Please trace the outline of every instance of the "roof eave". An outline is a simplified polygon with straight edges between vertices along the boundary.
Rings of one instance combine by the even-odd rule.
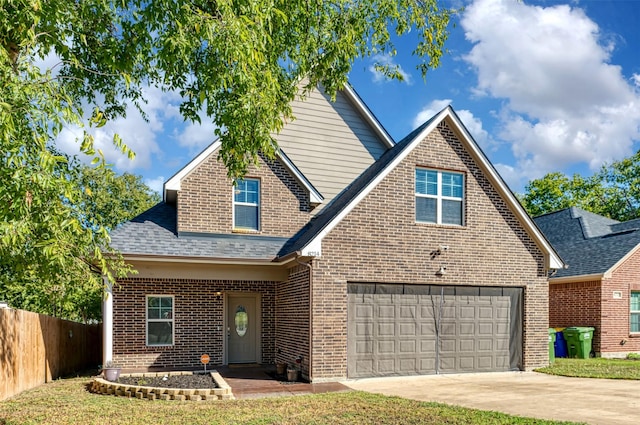
[[[236,265],[249,266],[253,265],[260,266],[281,266],[293,260],[294,258],[263,259],[230,258],[195,256],[174,256],[164,255],[134,254],[122,254],[125,259],[131,261],[159,262],[172,263],[203,264]]]
[[[592,274],[578,275],[573,276],[553,277],[549,277],[549,284],[575,283],[578,283],[594,281],[599,281],[606,277],[604,273],[596,273]]]

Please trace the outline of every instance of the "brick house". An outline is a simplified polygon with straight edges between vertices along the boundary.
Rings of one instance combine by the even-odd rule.
[[[212,364],[293,362],[300,358],[303,375],[314,381],[370,376],[529,369],[547,364],[548,272],[564,264],[507,187],[449,106],[396,144],[350,87],[344,88],[333,103],[320,90],[292,106],[297,119],[277,135],[281,151],[275,160],[263,159],[234,187],[216,157],[219,141],[210,146],[165,183],[163,202],[112,232],[112,243],[139,272],[108,291],[104,307],[105,357],[131,368],[198,367],[201,353],[210,354]]]
[[[640,231],[640,220],[620,222],[573,207],[538,217],[534,220],[569,267],[559,270],[550,278],[549,293],[549,323],[551,327],[588,326],[595,328],[593,343],[594,354],[604,357],[623,357],[632,352],[640,352]]]

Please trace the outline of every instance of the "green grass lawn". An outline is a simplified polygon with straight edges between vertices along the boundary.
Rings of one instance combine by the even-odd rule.
[[[555,375],[574,377],[619,379],[640,380],[640,361],[636,360],[595,358],[585,359],[577,359],[557,358],[555,362],[548,367],[536,370],[540,372]]]
[[[150,401],[92,394],[86,390],[91,378],[75,378],[56,381],[25,392],[9,400],[0,403],[0,424],[145,424],[178,424],[182,425],[199,424],[524,424],[554,424],[567,423],[515,417],[499,413],[482,411],[433,403],[427,403],[360,392],[353,392],[247,400],[199,402]]]

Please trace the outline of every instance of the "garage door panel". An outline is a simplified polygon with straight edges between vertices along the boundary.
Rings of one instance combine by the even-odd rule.
[[[385,322],[383,323],[378,323],[377,328],[377,336],[383,337],[394,336],[395,334],[395,323],[391,322]]]
[[[376,345],[376,354],[382,355],[389,354],[395,354],[396,350],[396,345],[394,340],[385,340],[381,341],[378,341]]]
[[[402,322],[398,323],[398,335],[402,337],[407,337],[411,336],[414,337],[418,336],[418,324],[414,322]]]
[[[401,305],[397,308],[399,308],[399,312],[398,317],[401,319],[415,319],[417,316],[418,307],[417,305],[409,306],[405,305]]]
[[[399,344],[399,353],[402,354],[413,354],[417,353],[417,341],[415,340],[402,340]]]
[[[395,315],[396,309],[394,305],[380,305],[377,310],[377,314],[380,319],[395,319]]]
[[[383,285],[383,293],[349,294],[348,347],[348,376],[354,377],[443,373],[509,370],[511,363],[510,357],[512,302],[510,296],[501,296],[502,291],[498,288],[478,288],[428,287],[414,288],[414,285],[390,285]],[[403,295],[403,290],[416,292]],[[445,291],[445,296],[438,295]],[[459,292],[465,295],[455,295]]]
[[[374,344],[373,341],[366,341],[358,340],[355,344],[355,350],[357,355],[373,355],[374,351],[373,348]]]

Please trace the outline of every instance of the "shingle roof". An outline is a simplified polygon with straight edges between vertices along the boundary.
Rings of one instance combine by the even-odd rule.
[[[565,277],[605,273],[640,243],[639,220],[634,220],[622,223],[575,207],[565,209],[534,218],[535,222],[569,267],[558,271],[554,277]]]
[[[206,234],[191,234],[187,233],[178,235],[176,231],[176,208],[163,202],[153,207],[130,221],[119,226],[111,232],[112,247],[127,255],[193,257],[224,259],[263,260],[268,261],[273,260],[286,242],[288,238],[282,238],[248,235]]]

